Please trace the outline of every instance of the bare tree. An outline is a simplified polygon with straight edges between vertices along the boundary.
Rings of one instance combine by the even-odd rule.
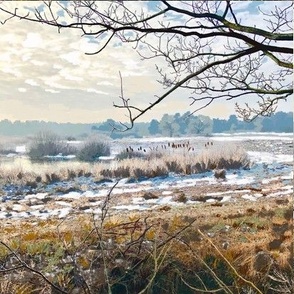
[[[244,24],[239,18],[234,1],[179,1],[175,2],[163,0],[156,2],[157,7],[152,9],[144,9],[146,5],[141,5],[140,9],[134,7],[131,1],[82,1],[58,2],[52,1],[44,2],[42,9],[35,8],[34,12],[30,11],[26,14],[19,13],[17,9],[12,11],[6,8],[4,4],[0,4],[0,10],[8,14],[7,19],[3,23],[14,17],[57,27],[58,30],[71,28],[81,30],[84,36],[95,38],[101,46],[94,52],[87,52],[88,56],[98,54],[109,47],[115,39],[122,43],[133,43],[133,47],[143,59],[161,59],[165,61],[165,67],[156,65],[160,78],[159,82],[163,85],[165,90],[163,95],[157,96],[146,106],[138,106],[125,97],[122,86],[123,82],[121,77],[121,104],[114,104],[115,107],[126,109],[130,120],[130,125],[125,128],[131,128],[136,120],[179,89],[190,90],[191,105],[195,106],[193,113],[210,105],[215,101],[220,99],[229,100],[236,100],[235,107],[239,116],[246,120],[251,120],[258,116],[269,116],[275,111],[279,102],[293,97],[292,75],[293,71],[293,1],[279,1],[270,12],[259,10],[264,19],[259,23]],[[65,12],[66,18],[59,17],[56,11],[61,9]],[[256,101],[252,105],[252,98]],[[242,101],[242,106],[237,101]]]

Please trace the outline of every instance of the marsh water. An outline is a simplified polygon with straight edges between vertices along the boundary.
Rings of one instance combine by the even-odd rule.
[[[143,152],[177,152],[177,149],[168,149],[167,146],[173,144],[188,144],[192,147],[195,154],[199,153],[209,146],[215,148],[221,152],[225,150],[230,146],[235,145],[242,147],[246,151],[263,152],[288,155],[293,155],[293,134],[289,133],[239,133],[235,134],[217,134],[208,137],[202,136],[197,137],[171,138],[164,137],[133,139],[123,139],[110,141],[110,149],[111,153],[109,157],[103,157],[102,162],[109,163],[118,153],[131,147],[134,151]],[[78,161],[72,156],[58,156],[50,158],[43,162],[37,161],[31,161],[29,157],[24,153],[11,153],[11,154],[0,156],[0,168],[11,169],[17,169],[37,172],[43,170],[47,167],[51,167],[55,165],[59,168],[68,168],[69,164],[73,168],[82,165],[91,165],[91,164]],[[183,150],[178,150],[178,152],[183,152]],[[16,145],[16,150],[19,148]]]

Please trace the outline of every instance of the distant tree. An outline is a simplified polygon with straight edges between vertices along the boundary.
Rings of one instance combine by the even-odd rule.
[[[239,122],[237,116],[235,115],[230,115],[228,121],[229,130],[231,131],[235,131],[237,130],[239,126]]]
[[[4,135],[8,135],[12,133],[13,129],[13,124],[10,120],[6,119],[5,119],[0,122],[0,134]]]
[[[210,134],[212,131],[212,123],[211,119],[207,116],[200,115],[198,116],[191,116],[189,120],[188,126],[187,126],[189,135],[190,134]]]
[[[220,133],[228,131],[228,125],[227,120],[223,119],[214,118],[213,121],[213,125],[212,132],[215,133]]]
[[[152,119],[148,128],[150,135],[154,135],[159,134],[159,126],[160,124],[158,120],[154,119]]]
[[[38,0],[33,13],[29,7],[27,12],[16,8],[21,5],[24,9],[26,4],[17,1],[12,5],[6,6],[7,1],[1,1],[0,10],[7,15],[7,19],[2,19],[2,24],[14,17],[24,21],[37,22],[57,27],[58,31],[62,29],[76,29],[81,31],[83,36],[95,39],[98,47],[96,51],[87,53],[92,56],[112,46],[114,39],[122,43],[133,43],[138,52],[143,59],[162,59],[167,65],[163,67],[156,65],[165,92],[143,107],[131,103],[130,99],[121,95],[121,104],[115,104],[115,107],[126,109],[130,120],[130,125],[124,127],[131,128],[136,120],[179,89],[191,91],[191,104],[197,105],[196,111],[208,106],[219,99],[240,101],[245,105],[236,104],[236,112],[247,121],[260,115],[267,116],[275,112],[279,102],[293,96],[293,1],[277,1],[275,7],[269,12],[258,10],[265,24],[264,28],[249,18],[246,22],[237,15],[239,1],[161,1],[157,2],[157,9],[147,11],[139,7],[135,9],[132,1],[110,1],[101,6],[101,1],[45,1],[42,6]],[[251,105],[249,99],[256,98],[257,108]]]
[[[293,113],[276,112],[272,117],[268,118],[264,118],[262,122],[262,127],[261,131],[266,132],[293,132]]]
[[[96,128],[97,131],[105,132],[109,133],[113,131],[114,129],[119,130],[123,128],[121,124],[120,123],[115,121],[112,119],[107,119],[106,121],[102,123],[97,127]]]
[[[187,126],[189,122],[189,117],[190,119],[191,113],[189,112],[187,112],[182,115],[179,114],[181,113],[176,113],[174,116],[174,122],[178,124],[179,126],[179,133],[182,134],[186,134],[187,132]]]
[[[95,125],[94,125],[92,126],[91,127],[91,131],[98,131],[99,129],[99,127]]]
[[[172,137],[179,135],[179,125],[176,123],[175,123],[172,115],[164,114],[160,122],[159,128],[161,132],[161,134],[165,136]]]

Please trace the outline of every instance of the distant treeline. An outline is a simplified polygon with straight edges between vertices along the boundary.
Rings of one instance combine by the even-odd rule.
[[[173,115],[168,114],[164,114],[160,120],[153,119],[149,122],[140,123],[136,123],[132,129],[126,132],[112,131],[114,126],[120,128],[121,124],[111,119],[106,120],[105,122],[94,124],[70,123],[62,123],[39,121],[27,121],[23,122],[19,121],[12,122],[8,120],[4,120],[0,121],[0,135],[9,136],[28,136],[33,135],[41,131],[48,130],[68,139],[79,139],[84,138],[94,133],[101,133],[112,138],[154,136],[162,136],[175,137],[180,136],[209,135],[215,133],[253,132],[284,132],[289,133],[293,132],[293,112],[277,112],[270,117],[259,117],[251,122],[245,122],[238,119],[236,115],[232,115],[227,119],[210,118],[209,116],[199,115],[193,115],[189,112],[185,112],[182,116],[179,112]]]

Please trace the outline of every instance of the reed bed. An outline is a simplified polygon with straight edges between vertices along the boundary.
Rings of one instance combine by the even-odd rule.
[[[98,180],[105,178],[119,179],[131,177],[137,179],[143,178],[164,177],[171,173],[185,175],[201,173],[211,171],[218,169],[245,169],[250,168],[250,161],[245,150],[235,145],[224,146],[224,145],[202,149],[199,153],[191,152],[186,147],[181,149],[173,150],[159,150],[161,151],[152,150],[149,152],[136,152],[138,156],[131,156],[123,159],[120,153],[116,159],[106,163],[102,161],[91,163],[81,162],[75,161],[33,164],[29,167],[20,165],[13,167],[6,165],[0,165],[0,181],[6,183],[19,183],[23,184],[37,182],[41,182],[45,184],[58,181],[69,180],[83,176],[89,177],[91,176]]]

